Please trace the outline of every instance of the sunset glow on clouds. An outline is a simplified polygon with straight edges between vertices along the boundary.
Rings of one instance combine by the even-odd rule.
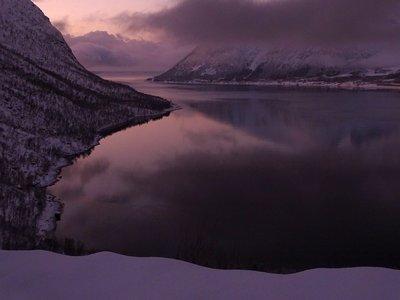
[[[53,24],[65,35],[66,40],[81,63],[92,70],[119,69],[147,71],[160,71],[170,67],[190,51],[192,47],[178,47],[169,43],[155,41],[149,32],[129,31],[129,24],[125,25],[123,19],[125,15],[130,23],[132,15],[137,14],[141,16],[164,10],[175,5],[176,1],[164,0],[116,0],[112,1],[100,0],[72,0],[68,1],[56,0],[36,0],[35,2],[50,19]]]
[[[71,0],[67,1],[59,0],[36,0],[35,2],[51,20],[54,23],[65,22],[69,25],[65,29],[67,33],[75,35],[81,35],[92,31],[101,30],[105,30],[114,33],[118,33],[118,30],[109,19],[115,16],[126,12],[131,13],[148,13],[162,10],[175,4],[175,1],[163,0],[116,0],[112,1],[104,0]]]

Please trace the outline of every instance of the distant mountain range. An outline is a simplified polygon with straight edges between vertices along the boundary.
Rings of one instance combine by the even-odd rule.
[[[46,16],[29,0],[0,0],[0,248],[35,248],[51,234],[55,226],[55,214],[62,208],[54,200],[52,196],[46,194],[46,187],[56,181],[60,167],[69,163],[69,159],[95,145],[101,136],[126,125],[145,121],[165,115],[171,106],[170,102],[157,97],[142,94],[127,86],[106,81],[88,71],[77,61],[59,31],[53,27]]]
[[[265,84],[308,85],[318,84],[325,85],[342,85],[351,83],[354,87],[358,86],[375,85],[390,87],[400,86],[400,58],[396,53],[378,49],[358,49],[306,48],[306,47],[294,49],[273,48],[269,49],[250,47],[198,47],[185,58],[169,70],[153,79],[157,81],[163,81],[193,83],[236,83]]]

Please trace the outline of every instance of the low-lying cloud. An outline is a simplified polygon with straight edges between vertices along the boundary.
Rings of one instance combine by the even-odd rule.
[[[54,26],[60,31],[63,33],[67,32],[69,25],[68,20],[67,18],[63,18],[65,19],[54,21],[52,22],[53,26]]]
[[[92,32],[82,36],[73,36],[67,35],[66,40],[69,45],[80,62],[87,67],[93,69],[124,69],[136,71],[160,71],[172,66],[178,60],[189,51],[187,47],[180,48],[167,43],[163,43],[141,40],[127,39],[119,35],[115,35],[100,31]]]
[[[126,14],[119,16],[120,24],[128,24],[126,28],[132,32],[139,32],[144,31],[155,32],[167,39],[173,39],[183,43],[195,44],[258,43],[282,43],[291,45],[296,43],[317,44],[363,44],[380,43],[391,44],[396,42],[400,33],[399,10],[399,0],[336,0],[332,1],[320,0],[281,0],[277,1],[235,0],[183,0],[173,7],[156,13],[143,15],[135,14],[129,18]]]

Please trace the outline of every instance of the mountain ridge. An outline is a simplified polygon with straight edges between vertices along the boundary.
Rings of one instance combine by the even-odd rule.
[[[0,0],[0,226],[0,249],[29,249],[39,247],[57,249],[61,247],[53,239],[57,216],[62,211],[62,205],[46,192],[46,187],[54,183],[62,167],[71,163],[71,159],[95,146],[103,135],[100,131],[106,128],[131,125],[144,122],[167,115],[172,108],[172,103],[159,97],[146,95],[122,84],[107,81],[87,71],[77,60],[61,34],[50,22],[40,9],[29,0]]]
[[[383,85],[400,84],[400,57],[398,58],[394,51],[387,51],[373,47],[367,50],[362,48],[335,48],[301,47],[292,49],[280,48],[240,47],[197,47],[194,51],[170,69],[154,78],[155,81],[164,81],[188,83],[217,83],[260,84],[305,83],[319,82],[320,84],[357,82],[361,85],[373,83]]]

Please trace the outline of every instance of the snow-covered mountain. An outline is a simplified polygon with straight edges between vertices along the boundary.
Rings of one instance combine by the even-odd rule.
[[[170,102],[157,97],[149,96],[138,92],[128,86],[106,81],[87,71],[75,58],[59,31],[53,27],[46,16],[29,0],[0,0],[0,248],[24,248],[37,246],[39,235],[45,237],[55,226],[55,212],[60,209],[52,197],[46,194],[46,186],[54,182],[60,167],[68,163],[67,157],[71,158],[95,145],[101,135],[127,125],[145,121],[164,115],[171,106]]]
[[[224,82],[260,82],[305,81],[342,82],[350,81],[377,82],[384,84],[396,84],[400,75],[400,58],[396,53],[373,48],[368,50],[360,49],[305,48],[289,49],[280,48],[228,47],[218,47],[214,48],[204,47],[198,47],[190,54],[171,69],[155,78],[156,81],[193,82],[209,82],[213,83]]]

